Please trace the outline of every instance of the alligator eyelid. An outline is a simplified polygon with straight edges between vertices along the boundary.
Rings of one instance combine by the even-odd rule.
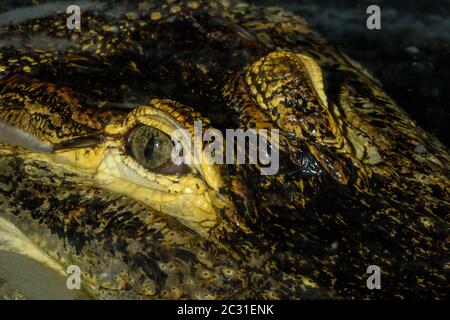
[[[104,136],[101,134],[95,134],[93,135],[85,136],[81,137],[73,138],[66,140],[54,145],[53,152],[72,149],[93,147],[99,144],[104,140]]]

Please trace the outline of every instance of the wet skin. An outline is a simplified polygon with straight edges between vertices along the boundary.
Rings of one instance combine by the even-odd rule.
[[[63,268],[73,263],[81,268],[84,288],[94,298],[289,298],[296,299],[333,298],[443,298],[447,296],[446,258],[448,254],[449,170],[448,150],[402,111],[363,68],[328,45],[326,41],[308,27],[303,18],[279,9],[209,2],[167,3],[163,1],[139,6],[106,6],[101,10],[83,12],[82,30],[66,30],[65,15],[50,15],[3,28],[0,43],[0,205],[2,217],[13,223],[41,250]],[[168,161],[165,149],[147,149],[152,137],[163,143],[178,128],[186,128],[193,136],[193,123],[200,119],[205,128],[280,129],[280,171],[274,176],[263,176],[259,165],[225,165],[209,164],[176,166]],[[382,290],[368,290],[366,268],[374,264],[382,269]]]

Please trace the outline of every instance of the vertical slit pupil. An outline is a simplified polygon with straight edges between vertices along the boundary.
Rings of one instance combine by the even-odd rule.
[[[152,157],[154,151],[155,145],[155,138],[154,136],[150,138],[146,145],[144,152],[144,156],[147,161],[150,161]]]

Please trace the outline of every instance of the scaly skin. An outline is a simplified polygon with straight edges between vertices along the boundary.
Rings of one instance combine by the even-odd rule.
[[[100,11],[82,12],[82,31],[66,29],[64,14],[29,20],[0,31],[0,141],[0,212],[52,259],[63,267],[74,263],[81,268],[85,290],[95,298],[283,298],[300,299],[323,298],[444,298],[447,294],[446,262],[448,257],[449,153],[436,139],[418,127],[358,64],[335,50],[307,26],[303,18],[277,8],[259,8],[240,3],[155,1],[113,7],[120,15],[106,16],[112,7],[107,5]],[[139,125],[151,126],[171,136],[176,128],[185,128],[192,136],[194,120],[201,120],[205,128],[272,128],[280,130],[280,172],[274,176],[263,176],[258,165],[189,165],[171,172],[146,169],[126,149],[130,133]],[[367,290],[365,269],[372,264],[382,267],[382,290]]]

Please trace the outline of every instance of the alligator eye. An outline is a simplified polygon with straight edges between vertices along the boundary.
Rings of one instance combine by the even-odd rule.
[[[136,161],[147,169],[155,170],[168,163],[171,158],[171,153],[174,145],[170,137],[163,132],[153,127],[143,125],[136,128],[129,134],[127,144],[127,150],[130,155],[133,156]]]

